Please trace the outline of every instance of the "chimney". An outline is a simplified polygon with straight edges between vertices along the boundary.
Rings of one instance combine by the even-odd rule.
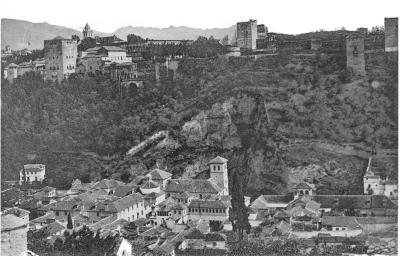
[[[137,231],[137,235],[141,234],[140,233],[140,229],[139,226],[137,226],[136,231]]]

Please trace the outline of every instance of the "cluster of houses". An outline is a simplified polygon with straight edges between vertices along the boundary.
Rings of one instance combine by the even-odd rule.
[[[227,160],[219,156],[209,161],[210,179],[172,179],[172,174],[156,168],[146,175],[137,177],[128,183],[106,179],[96,182],[84,183],[76,179],[69,190],[63,191],[47,186],[39,190],[32,190],[18,197],[18,188],[11,186],[2,192],[2,200],[15,210],[17,206],[36,213],[38,217],[30,218],[28,227],[32,230],[47,229],[49,242],[53,243],[58,238],[63,239],[63,233],[67,230],[68,217],[72,220],[73,230],[79,230],[85,226],[104,237],[120,233],[120,241],[116,249],[116,255],[130,255],[134,251],[146,252],[150,254],[174,255],[176,249],[212,249],[227,250],[237,237],[232,236],[232,224],[229,220],[229,210],[232,198],[229,194]],[[303,244],[310,244],[309,249],[316,245],[316,238],[329,245],[331,240],[336,244],[343,240],[346,245],[355,246],[365,245],[365,239],[361,242],[359,235],[366,232],[384,231],[397,224],[397,194],[389,196],[382,192],[373,193],[369,192],[364,195],[317,195],[313,184],[300,183],[293,186],[293,193],[286,195],[261,195],[250,203],[250,197],[245,197],[249,219],[253,232],[263,233],[265,237],[278,238],[285,237],[299,241]],[[36,169],[35,176],[45,167],[40,165],[26,165],[20,175],[22,180],[31,181],[31,170]],[[365,176],[371,177],[371,160]],[[213,222],[218,222],[220,228],[214,228]],[[396,181],[385,182],[392,184]]]

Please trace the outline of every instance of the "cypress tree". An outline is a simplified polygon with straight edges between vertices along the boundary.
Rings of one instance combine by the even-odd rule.
[[[233,230],[234,232],[238,232],[240,240],[244,239],[243,238],[243,233],[245,229],[249,234],[251,227],[248,218],[247,207],[246,209],[245,202],[243,192],[243,185],[240,180],[238,172],[236,171],[233,176],[232,185],[232,189],[231,193],[232,197],[231,203],[231,207],[229,211],[229,219],[232,224]]]
[[[70,213],[69,212],[68,217],[67,229],[73,229],[73,225],[72,220]]]

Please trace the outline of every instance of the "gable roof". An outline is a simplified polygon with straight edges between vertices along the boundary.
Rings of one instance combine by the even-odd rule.
[[[360,209],[383,208],[398,208],[387,196],[383,195],[314,195],[313,200],[318,203],[321,204],[320,208],[332,208],[340,210],[349,209],[353,208],[354,209]]]
[[[112,180],[104,179],[96,183],[91,187],[92,189],[96,188],[109,189],[122,185],[126,185],[124,183],[116,180]]]
[[[289,213],[284,210],[280,210],[274,214],[274,218],[289,218],[291,217]]]
[[[127,51],[119,47],[113,46],[103,46],[100,48],[107,50],[107,51],[120,52],[125,52]]]
[[[146,182],[142,185],[141,186],[140,188],[144,189],[148,189],[157,188],[161,186],[157,183],[153,181],[150,180]]]
[[[187,239],[205,239],[205,235],[202,233],[201,233],[199,229],[195,228],[193,228],[193,229],[189,234],[184,237]]]
[[[147,175],[149,175],[153,178],[151,179],[158,180],[164,180],[172,176],[172,174],[165,171],[158,169],[156,169],[152,171]]]
[[[226,237],[222,234],[217,232],[211,232],[213,233],[209,233],[205,235],[205,241],[226,241]]]
[[[225,209],[229,207],[227,204],[222,201],[218,200],[199,200],[195,199],[197,200],[192,200],[189,205],[190,208],[201,208],[218,209]]]
[[[113,195],[119,197],[123,197],[127,195],[134,190],[135,186],[131,185],[120,185],[116,187],[114,192]]]
[[[293,195],[291,194],[287,195],[262,195],[255,200],[251,203],[250,207],[257,209],[266,209],[269,207],[266,205],[271,204],[287,204],[293,200]]]
[[[186,191],[190,193],[218,193],[222,191],[222,188],[221,188],[214,182],[210,179],[211,180],[201,180],[181,179],[170,179],[172,180],[168,180],[165,188],[165,192],[184,192]]]
[[[297,184],[292,188],[295,189],[312,189],[307,183],[303,182]]]
[[[208,164],[223,164],[228,162],[228,160],[219,156],[217,156],[217,157],[211,160]]]
[[[120,212],[144,200],[142,195],[137,193],[136,193],[124,197],[113,202],[109,205],[109,210],[112,212]]]
[[[355,229],[360,228],[360,227],[357,222],[355,217],[341,216],[327,216],[323,215],[321,221],[323,226],[328,225],[328,226],[339,227],[346,227],[350,230],[354,230]]]

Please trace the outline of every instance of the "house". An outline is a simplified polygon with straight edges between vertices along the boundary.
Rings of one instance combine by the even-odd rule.
[[[343,231],[350,230],[361,229],[361,227],[357,222],[355,217],[339,216],[322,216],[321,223],[322,228],[323,228],[328,231]]]
[[[116,215],[118,219],[122,218],[128,221],[132,221],[146,216],[151,210],[151,209],[147,203],[146,204],[143,197],[140,193],[136,193],[124,197],[108,204],[108,211],[109,211]]]
[[[172,225],[172,221],[177,224],[181,224],[182,225],[187,223],[188,219],[188,208],[186,204],[177,202],[172,198],[167,198],[167,199],[154,207],[148,217],[153,221],[154,225],[159,225],[166,224],[166,220],[170,219],[169,220],[170,225]]]
[[[224,202],[220,200],[200,200],[196,199],[191,201],[189,205],[189,219],[194,220],[202,219],[205,220],[215,220],[219,221],[224,222],[229,218],[229,212],[230,202],[228,203]]]
[[[27,235],[29,224],[29,212],[25,210],[15,207],[4,210],[1,214],[1,255],[19,255],[23,252],[27,250]]]
[[[375,169],[376,165],[376,159],[374,163],[372,156],[371,158],[370,156],[367,169],[365,174],[363,178],[364,186],[364,194],[375,195],[384,195],[390,198],[396,199],[398,196],[398,181],[396,180],[382,179],[379,174],[374,173],[373,169]]]
[[[312,195],[313,193],[313,188],[308,184],[304,182],[302,182],[297,184],[293,187],[294,195],[294,199],[296,199],[304,195]]]
[[[359,218],[356,218],[357,223],[360,225],[364,232],[365,231],[369,232],[382,231],[386,231],[388,230],[395,225],[397,225],[397,218],[393,217],[363,217]]]
[[[51,212],[44,215],[32,220],[29,222],[30,226],[30,229],[36,230],[34,229],[40,229],[46,226],[51,223],[55,222],[55,217],[53,213]]]
[[[170,180],[172,176],[172,174],[159,169],[155,169],[148,174],[146,176],[150,178],[150,180],[151,180],[158,183],[159,184],[163,187],[165,187],[167,180]]]
[[[124,238],[120,238],[118,242],[115,247],[116,248],[115,253],[116,256],[131,256],[132,254],[132,245],[128,240]]]
[[[320,204],[320,211],[323,213],[328,212],[334,210],[350,216],[360,216],[365,217],[374,215],[375,216],[383,216],[394,215],[397,211],[397,207],[387,196],[383,195],[314,195],[311,199]]]
[[[110,191],[118,186],[122,185],[126,185],[124,183],[119,181],[106,179],[104,179],[100,181],[95,183],[95,184],[90,187],[90,189],[93,189],[100,188],[104,190],[108,193],[110,193]]]
[[[171,179],[166,181],[166,185],[164,190],[166,194],[166,197],[175,196],[187,192],[196,197],[201,199],[206,196],[211,195],[215,195],[222,194],[223,189],[219,187],[219,186],[215,181],[211,179],[207,180],[202,180],[180,179]]]
[[[29,165],[24,165],[22,169],[20,171],[20,184],[24,183],[22,182],[32,183],[33,181],[40,182],[40,183],[44,180],[45,176],[45,166],[41,164],[27,164]]]
[[[250,204],[250,206],[253,210],[257,211],[262,210],[267,210],[271,208],[284,209],[288,206],[288,205],[293,199],[293,195],[261,195]]]

